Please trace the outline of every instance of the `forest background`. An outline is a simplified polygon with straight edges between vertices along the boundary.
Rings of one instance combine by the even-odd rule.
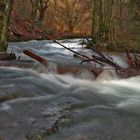
[[[39,28],[43,30],[48,34],[57,34],[61,37],[67,37],[71,38],[76,37],[91,36],[93,43],[99,43],[101,47],[107,44],[111,49],[121,50],[125,48],[140,48],[140,0],[19,0],[14,0],[13,10],[22,17]]]

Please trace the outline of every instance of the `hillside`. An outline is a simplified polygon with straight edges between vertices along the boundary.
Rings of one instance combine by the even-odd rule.
[[[11,14],[11,17],[9,27],[9,31],[8,36],[9,40],[23,40],[36,39],[40,39],[45,37],[46,35],[44,31],[38,28],[33,24],[29,21],[25,19],[18,13],[14,10],[13,10]]]

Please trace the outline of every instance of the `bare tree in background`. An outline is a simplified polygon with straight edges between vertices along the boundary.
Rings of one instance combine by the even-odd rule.
[[[68,31],[72,33],[75,29],[78,24],[82,22],[85,18],[84,14],[87,12],[88,8],[85,2],[80,0],[61,0],[57,2],[58,4],[56,5],[59,5],[58,9],[58,13],[59,13],[58,17],[60,21],[61,22],[62,22],[67,26],[68,30]]]
[[[31,18],[33,23],[37,18],[37,22],[38,21],[42,22],[44,19],[45,14],[46,10],[49,6],[49,4],[50,0],[30,0],[32,9],[31,12]]]
[[[31,12],[31,16],[32,22],[34,22],[37,14],[38,6],[38,0],[30,0],[31,4],[31,9],[32,7]]]

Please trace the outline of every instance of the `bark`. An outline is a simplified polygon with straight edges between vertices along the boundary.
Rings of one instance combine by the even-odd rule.
[[[97,21],[97,8],[98,10],[97,4],[97,0],[92,0],[92,34],[91,32],[92,36],[92,41],[95,45],[96,43],[96,35],[97,23],[96,25]]]
[[[92,49],[94,53],[98,54],[98,56],[92,55],[92,59],[87,60],[89,59],[86,60],[89,61],[93,61],[101,63],[99,62],[103,63],[102,62],[110,65],[116,68],[117,69],[124,69],[116,63],[114,62],[113,61],[111,57],[107,58],[103,53],[99,51],[97,47],[87,38],[86,39],[91,45],[91,49]]]
[[[42,22],[43,22],[45,15],[46,8],[43,8],[42,10],[42,8],[38,11],[40,11],[39,14],[39,21]]]
[[[14,0],[1,0],[0,3],[0,7],[3,7],[1,8],[0,9],[0,16],[1,14],[0,23],[0,52],[5,52],[7,49],[7,34],[9,21],[11,9],[12,9],[13,1]]]
[[[74,30],[72,18],[72,13],[71,15],[72,12],[70,6],[70,4],[68,0],[64,1],[66,2],[66,11],[68,19],[68,28],[70,33],[73,33]]]
[[[120,2],[120,10],[119,15],[120,13],[120,19],[122,19],[122,0],[118,1]],[[120,20],[120,24],[121,32],[123,31],[122,20]]]
[[[0,53],[0,60],[15,60],[16,58],[16,57],[15,53],[11,53],[13,52],[9,53],[3,52],[4,53]]]
[[[100,14],[99,17],[99,38],[102,38],[103,34],[103,1],[102,0],[98,1],[100,2],[100,6],[99,11],[100,9],[99,14]]]
[[[37,9],[35,8],[33,8],[31,12],[31,19],[32,23],[34,23],[36,18]]]
[[[44,0],[46,1],[42,0],[39,0],[39,4],[38,8],[39,12],[39,19],[37,19],[41,22],[43,22],[45,15],[46,10],[49,6],[49,4],[50,0]]]
[[[105,13],[106,17],[105,19],[105,23],[107,30],[105,34],[105,38],[109,45],[109,46],[114,47],[116,47],[116,42],[115,31],[113,15],[113,7],[114,1],[112,0],[106,0],[106,9]]]
[[[32,6],[31,13],[31,18],[33,24],[36,18],[37,11],[38,7],[38,0],[30,0],[31,6]]]
[[[28,50],[24,50],[23,53],[27,55],[41,63],[47,66],[48,65],[48,61],[36,54]]]

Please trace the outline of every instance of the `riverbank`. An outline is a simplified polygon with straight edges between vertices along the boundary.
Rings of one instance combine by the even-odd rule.
[[[50,39],[59,40],[67,39],[84,38],[91,38],[91,35],[87,34],[81,33],[60,32],[54,31],[50,29],[43,28],[35,23],[31,23],[30,20],[27,20],[21,17],[21,15],[14,10],[13,9],[11,16],[10,22],[8,30],[8,41],[11,42],[18,42],[34,40],[52,40]],[[120,38],[121,37],[117,37],[115,41],[116,41],[115,46],[112,44],[108,44],[106,41],[102,40],[97,40],[97,44],[99,49],[102,51],[107,51],[105,50],[112,51],[123,52],[127,49],[139,49],[140,47],[140,45],[139,34],[127,34],[129,35],[124,35]],[[88,44],[87,45],[88,47]]]
[[[13,10],[11,14],[10,25],[9,23],[8,34],[8,41],[13,42],[17,42],[33,40],[46,40],[53,39],[57,40],[68,39],[79,38],[83,38],[90,37],[89,35],[78,33],[61,32],[53,31],[54,30],[50,31],[48,29],[42,28],[37,26],[36,23],[31,23],[30,21],[23,18],[14,10]]]

